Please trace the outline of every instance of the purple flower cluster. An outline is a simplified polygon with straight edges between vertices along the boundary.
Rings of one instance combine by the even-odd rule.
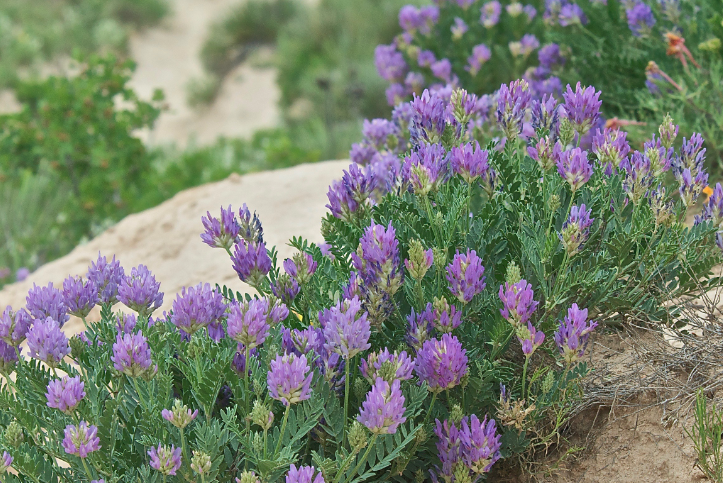
[[[123,268],[114,256],[109,263],[105,256],[99,254],[97,261],[91,263],[86,276],[88,280],[96,286],[100,303],[107,304],[114,304],[117,300],[118,288],[125,278],[125,273]]]
[[[230,312],[227,322],[228,334],[232,339],[250,349],[257,347],[264,343],[268,335],[270,327],[267,322],[268,300],[264,299],[254,299],[247,302],[230,304]]]
[[[26,298],[26,306],[27,310],[35,320],[44,320],[49,317],[56,321],[61,327],[70,318],[67,314],[67,309],[62,292],[54,287],[52,282],[45,287],[39,287],[35,285],[30,289]]]
[[[110,360],[114,362],[114,369],[131,377],[152,377],[157,371],[157,366],[152,367],[151,350],[144,335],[140,331],[135,333],[118,334],[115,342],[113,345],[113,355]]]
[[[315,473],[316,469],[312,466],[301,466],[297,468],[294,464],[291,464],[289,471],[286,476],[285,483],[326,483],[321,472]]]
[[[50,381],[47,387],[46,399],[47,399],[47,407],[59,409],[62,413],[71,414],[86,394],[84,390],[84,383],[78,375],[72,378],[65,376],[61,379],[54,379]]]
[[[501,6],[500,2],[496,0],[493,0],[486,3],[481,7],[481,11],[480,24],[489,29],[495,26],[499,21],[501,13]]]
[[[88,280],[84,282],[81,277],[71,277],[65,279],[63,283],[63,300],[68,312],[72,315],[82,318],[86,317],[99,301],[98,293],[98,289],[94,282]]]
[[[460,146],[453,147],[450,152],[450,161],[455,174],[460,175],[469,185],[471,183],[490,169],[489,162],[489,151],[480,148],[479,144],[476,140],[474,146],[470,142]]]
[[[198,410],[192,411],[186,406],[182,404],[181,400],[176,399],[171,410],[167,409],[162,409],[162,417],[178,428],[183,429],[195,419],[198,415]]]
[[[62,443],[66,453],[78,456],[85,459],[90,453],[100,449],[100,440],[97,434],[98,427],[89,424],[84,421],[80,421],[78,425],[70,425],[66,426]]]
[[[173,303],[173,312],[170,319],[173,324],[188,335],[192,335],[201,328],[211,325],[220,325],[220,321],[223,317],[226,309],[226,305],[222,295],[211,288],[209,284],[198,284],[197,286],[188,288],[183,287],[181,293],[179,293]]]
[[[491,51],[487,45],[483,44],[479,44],[473,47],[471,55],[467,59],[467,65],[465,68],[473,77],[477,75],[481,68],[491,57]]]
[[[280,401],[287,407],[291,405],[309,399],[311,391],[310,386],[313,374],[310,373],[310,369],[305,355],[297,356],[293,354],[279,355],[270,362],[270,369],[267,374],[267,383],[269,394],[272,398]]]
[[[572,206],[569,217],[563,225],[559,238],[569,257],[571,257],[578,253],[589,236],[589,229],[595,219],[590,217],[592,210],[586,208],[585,203],[578,206]]]
[[[590,333],[598,326],[597,322],[588,322],[587,318],[588,314],[588,309],[579,309],[578,304],[572,304],[566,317],[561,321],[558,329],[554,334],[554,339],[565,361],[569,364],[573,364],[583,355],[587,345]]]
[[[450,305],[445,298],[437,299],[435,298],[432,324],[437,331],[442,334],[450,333],[462,323],[462,311],[457,309],[457,308],[454,304]],[[426,309],[429,310],[429,303]]]
[[[286,305],[290,305],[299,293],[300,289],[298,282],[287,274],[281,274],[276,281],[271,283],[271,289],[274,296],[278,298]]]
[[[411,379],[414,366],[414,361],[407,355],[406,351],[390,353],[385,347],[382,351],[370,353],[367,358],[361,360],[360,371],[363,377],[372,384],[380,377],[390,383],[396,380],[406,380]]]
[[[420,380],[427,382],[430,391],[439,392],[453,388],[460,384],[462,379],[468,373],[466,352],[457,338],[449,334],[443,334],[441,340],[431,339],[424,342],[421,349],[417,353],[415,364],[415,371]]]
[[[617,169],[620,164],[627,156],[630,151],[630,147],[626,138],[628,133],[617,129],[605,128],[602,132],[598,129],[592,140],[592,150],[596,156],[600,165],[604,167],[606,174],[610,175]]]
[[[322,326],[325,342],[324,346],[328,351],[337,353],[346,360],[350,359],[359,353],[370,348],[369,339],[372,332],[366,311],[357,318],[357,314],[361,311],[361,301],[356,297],[350,300],[342,300],[330,309],[326,309],[319,313],[319,319]]]
[[[603,102],[598,99],[602,92],[596,91],[594,87],[590,86],[583,88],[578,81],[574,93],[568,83],[566,91],[563,95],[564,99],[564,109],[572,125],[579,135],[582,136],[588,132],[597,123],[600,116],[600,108]]]
[[[438,143],[441,139],[448,121],[447,103],[443,97],[436,92],[431,92],[425,89],[421,96],[414,95],[411,103],[411,107],[413,111],[412,123],[409,127],[413,140],[417,144],[427,143],[430,144]]]
[[[171,445],[170,448],[159,444],[157,448],[152,446],[148,453],[150,460],[150,466],[154,469],[158,471],[163,475],[176,475],[176,472],[180,469],[182,462],[181,457],[182,448]]]
[[[30,315],[25,309],[21,309],[16,312],[13,311],[11,306],[7,306],[5,310],[0,317],[0,339],[12,347],[17,347],[25,340],[32,323],[32,319]]]
[[[0,340],[0,373],[6,377],[14,371],[16,363],[18,362],[18,353],[16,350],[16,348],[10,345],[5,342]]]
[[[206,216],[201,219],[205,231],[200,235],[203,242],[213,248],[222,248],[228,250],[238,241],[240,228],[235,213],[229,204],[227,209],[221,208],[221,213],[220,218],[214,218],[208,211]]]
[[[676,173],[676,177],[679,183],[679,191],[681,199],[686,207],[690,207],[694,205],[698,197],[708,182],[708,174],[703,170],[698,171],[694,176],[689,168],[686,168],[681,172]]]
[[[652,139],[645,142],[643,151],[650,162],[652,175],[656,178],[671,169],[674,156],[674,149],[671,147],[666,148],[661,138],[656,139],[654,135]]]
[[[498,92],[497,120],[501,128],[509,140],[515,140],[523,130],[523,118],[531,100],[532,93],[526,80],[515,80],[508,85],[502,84]]]
[[[265,243],[261,242],[256,243],[243,240],[236,244],[231,258],[233,266],[241,281],[247,282],[253,286],[259,286],[271,269],[271,260],[268,255]]]
[[[6,472],[11,466],[13,461],[13,457],[6,451],[3,451],[2,460],[0,464],[0,473]]]
[[[430,338],[434,327],[433,324],[435,319],[434,310],[431,303],[428,303],[426,309],[418,314],[416,314],[413,308],[411,314],[407,318],[409,326],[406,337],[406,340],[410,347],[414,348],[417,351],[421,350],[424,343]]]
[[[523,354],[528,358],[532,355],[537,348],[541,346],[545,339],[545,334],[541,330],[537,330],[532,324],[531,322],[527,322],[527,326],[520,326],[517,330],[517,337],[521,345]]]
[[[410,33],[417,31],[424,35],[428,35],[431,31],[431,27],[439,21],[439,9],[435,6],[426,6],[419,8],[410,5],[402,7],[399,13],[399,24],[401,28]]]
[[[499,293],[499,297],[503,304],[503,308],[500,311],[501,315],[515,327],[522,327],[526,325],[539,304],[534,298],[534,294],[531,284],[523,279],[514,284],[506,283],[500,286]]]
[[[327,195],[329,202],[326,206],[335,217],[346,221],[352,221],[359,208],[363,208],[374,192],[378,187],[378,179],[372,166],[367,166],[364,170],[355,164],[351,164],[348,170],[345,170],[341,180],[335,180],[329,188]]]
[[[446,420],[443,423],[436,419],[435,435],[439,438],[436,446],[443,468],[437,468],[436,477],[446,481],[453,481],[456,475],[461,475],[463,471],[470,480],[474,479],[468,475],[470,471],[478,475],[489,472],[492,466],[500,457],[501,437],[496,430],[496,424],[494,420],[485,418],[481,422],[475,414],[468,418],[463,417],[459,429],[452,421]]]
[[[454,22],[450,29],[451,31],[453,40],[458,40],[462,38],[462,37],[469,29],[468,25],[459,17],[455,17]]]
[[[424,144],[420,146],[418,150],[413,152],[405,158],[402,169],[402,178],[405,184],[409,184],[414,193],[420,196],[426,196],[428,193],[437,191],[442,183],[446,182],[450,174],[450,159],[448,154],[444,147],[440,144]]]
[[[59,324],[53,319],[49,317],[44,320],[36,320],[32,327],[27,333],[27,342],[30,356],[44,362],[51,367],[56,367],[64,357],[71,353],[68,340],[65,335],[61,330]]]
[[[642,1],[638,0],[631,7],[626,9],[627,23],[634,36],[639,37],[644,36],[649,34],[656,21],[653,15],[651,8]]]
[[[248,243],[252,243],[256,244],[264,242],[263,237],[263,230],[261,222],[255,211],[252,215],[245,202],[239,210],[239,236]]]
[[[475,296],[483,291],[486,286],[484,274],[485,269],[482,265],[482,260],[477,256],[476,251],[468,249],[465,254],[456,253],[452,261],[446,268],[446,278],[449,284],[449,289],[454,296],[463,304],[469,303]]]
[[[593,167],[588,158],[588,153],[577,147],[561,152],[557,161],[558,172],[563,179],[568,182],[573,192],[581,188],[590,178],[593,172]]]
[[[146,266],[141,264],[131,270],[130,275],[125,277],[118,288],[118,300],[132,310],[136,311],[141,317],[149,317],[163,302],[164,293],[159,291],[160,283],[156,281],[155,277]]]
[[[723,188],[720,183],[716,183],[716,185],[706,204],[704,204],[701,215],[699,219],[701,221],[709,221],[720,230],[723,230]]]
[[[282,342],[282,349],[287,353],[293,353],[299,356],[307,354],[313,350],[316,354],[320,354],[324,345],[324,336],[322,330],[314,327],[308,327],[304,329],[288,329],[282,326],[281,330]]]
[[[407,420],[403,415],[405,411],[404,403],[405,399],[402,393],[399,379],[395,379],[391,384],[378,376],[362,405],[357,420],[365,426],[374,434],[392,434],[396,433],[398,426]]]
[[[382,78],[391,82],[400,82],[403,80],[408,68],[403,56],[394,45],[378,45],[375,50],[375,63],[377,71]]]
[[[559,141],[553,144],[553,142],[548,135],[544,137],[540,138],[534,146],[529,146],[527,149],[529,156],[537,162],[543,172],[546,172],[556,166],[562,153],[562,147]]]
[[[645,154],[635,151],[632,155],[622,161],[620,167],[623,171],[625,175],[625,179],[623,185],[629,199],[635,204],[642,200],[652,184],[654,177],[651,168],[650,158]]]
[[[666,195],[666,190],[660,183],[657,188],[651,191],[649,197],[651,210],[655,216],[656,225],[668,225],[673,220],[674,214],[674,205],[673,201],[668,199]]]

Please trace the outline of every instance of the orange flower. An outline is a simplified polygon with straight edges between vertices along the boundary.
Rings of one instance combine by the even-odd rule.
[[[698,69],[700,66],[694,59],[691,53],[685,45],[685,39],[681,36],[672,32],[668,32],[663,35],[668,40],[668,45],[666,53],[670,56],[676,56],[687,70],[687,63],[685,57],[687,57]]]
[[[614,130],[618,130],[623,127],[633,125],[645,125],[645,123],[637,121],[629,120],[622,120],[616,117],[609,119],[605,123],[605,128],[609,128]]]

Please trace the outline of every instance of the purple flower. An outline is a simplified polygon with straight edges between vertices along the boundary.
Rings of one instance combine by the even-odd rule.
[[[462,323],[462,313],[453,303],[451,306],[443,296],[440,300],[436,298],[433,305],[434,309],[434,317],[432,322],[435,329],[440,333],[450,333]]]
[[[18,361],[18,353],[20,349],[12,346],[1,340],[0,341],[0,374],[7,376],[13,372]]]
[[[420,28],[423,22],[419,9],[412,5],[406,5],[399,10],[399,24],[402,29],[408,32],[412,32]]]
[[[420,241],[417,240],[410,242],[409,258],[404,261],[405,265],[411,277],[416,280],[421,281],[433,264],[433,250],[429,249],[425,251]]]
[[[530,22],[534,19],[537,14],[537,11],[535,7],[531,5],[525,5],[523,9],[524,13],[526,14],[528,18],[528,22]]]
[[[307,354],[313,350],[317,355],[321,353],[324,343],[324,338],[322,329],[311,327],[304,329],[289,329],[281,327],[282,343],[282,347],[286,353],[294,353],[299,356]]]
[[[454,24],[451,28],[452,38],[456,40],[460,39],[469,29],[468,25],[459,17],[455,17]]]
[[[0,339],[13,347],[17,347],[26,339],[26,335],[31,326],[32,320],[31,316],[25,309],[21,309],[16,312],[13,311],[11,306],[7,306],[5,310],[0,317]]]
[[[406,337],[407,343],[418,352],[421,349],[423,345],[430,337],[432,331],[435,318],[434,310],[431,303],[428,303],[426,309],[418,314],[416,314],[413,308],[411,314],[406,318],[409,324],[409,328]]]
[[[499,21],[500,16],[501,12],[501,5],[499,1],[495,0],[483,4],[481,8],[480,24],[489,29],[495,26]]]
[[[280,299],[285,305],[290,305],[299,293],[300,289],[298,282],[292,278],[287,274],[281,274],[276,281],[271,283],[271,289],[274,296]]]
[[[574,303],[568,311],[568,315],[560,323],[558,330],[554,333],[554,339],[565,361],[569,364],[573,364],[583,355],[587,345],[590,333],[598,326],[597,322],[590,322],[589,325],[587,319],[588,313],[588,309],[579,309],[578,305]]]
[[[557,104],[557,100],[551,95],[543,95],[540,100],[534,99],[531,104],[532,122],[532,127],[537,131],[546,131],[549,135],[553,136],[557,130],[558,116],[559,110]]]
[[[671,148],[678,134],[679,130],[679,126],[674,124],[672,119],[668,114],[664,119],[659,128],[660,139],[662,144],[665,148]],[[701,141],[702,143],[702,136]]]
[[[705,158],[706,149],[702,148],[704,140],[699,133],[694,133],[688,141],[684,136],[680,152],[680,157],[676,163],[676,171],[682,172],[686,168],[691,169],[691,175],[695,176],[697,172],[703,169]]]
[[[170,448],[159,444],[157,448],[153,447],[147,452],[150,458],[150,466],[164,475],[176,475],[177,470],[179,470],[182,464],[181,457],[182,448],[177,448],[171,444]]]
[[[703,189],[707,185],[708,175],[705,171],[701,170],[693,177],[689,168],[686,168],[676,176],[680,186],[679,189],[681,199],[686,207],[693,206]]]
[[[420,196],[425,196],[430,192],[436,192],[442,183],[446,182],[450,173],[450,166],[449,157],[444,147],[440,144],[420,145],[420,149],[405,158],[402,170],[402,176],[405,183],[409,183],[414,193]]]
[[[644,143],[644,150],[645,156],[650,160],[652,176],[658,177],[671,168],[674,155],[674,149],[671,147],[666,149],[660,138],[656,139],[654,134],[652,139]]]
[[[406,97],[409,93],[403,84],[397,83],[393,83],[388,86],[385,92],[388,104],[391,106],[395,106],[404,101]]]
[[[98,302],[98,290],[95,284],[91,281],[84,282],[81,277],[67,277],[63,283],[63,299],[68,312],[72,315],[82,318],[86,317]]]
[[[36,320],[33,325],[27,333],[27,342],[30,356],[44,362],[51,367],[56,367],[61,360],[70,353],[69,341],[61,330],[59,324],[53,319],[49,317],[44,320]]]
[[[558,142],[553,145],[553,143],[547,135],[546,137],[540,138],[534,147],[530,145],[527,149],[529,156],[537,162],[543,172],[547,172],[555,166],[559,157],[562,152],[561,144]]]
[[[55,379],[50,381],[47,387],[46,399],[47,399],[47,407],[59,409],[62,413],[71,414],[86,394],[84,390],[84,383],[78,375],[72,378],[65,376],[61,379]]]
[[[435,61],[436,63],[436,58],[433,52],[428,50],[421,50],[418,55],[417,60],[419,67],[430,67]]]
[[[162,409],[162,417],[178,428],[183,429],[195,419],[198,415],[198,410],[192,411],[179,400],[175,399],[172,409]]]
[[[117,300],[118,288],[125,278],[125,273],[119,261],[116,261],[114,254],[112,261],[108,262],[105,256],[99,254],[97,261],[91,263],[86,276],[90,282],[94,283],[98,291],[99,301],[104,304],[114,304]]]
[[[419,93],[424,86],[425,78],[423,74],[416,72],[409,72],[406,77],[404,84],[407,90],[412,93]]]
[[[131,274],[125,277],[119,286],[118,291],[118,300],[132,310],[136,311],[141,317],[149,317],[163,302],[163,293],[159,291],[160,283],[156,281],[155,277],[145,265],[140,265],[131,269]]]
[[[11,466],[13,461],[13,457],[6,451],[4,451],[2,457],[2,461],[0,465],[0,473],[6,472]]]
[[[520,54],[525,57],[529,56],[533,51],[539,48],[540,44],[537,38],[532,34],[525,34],[520,41]]]
[[[576,4],[567,4],[562,6],[559,13],[559,24],[564,27],[574,25],[587,25],[588,20],[582,9]]]
[[[437,418],[434,432],[438,439],[436,446],[438,455],[442,464],[442,469],[436,468],[436,476],[440,477],[444,481],[454,481],[454,471],[462,456],[462,443],[460,431],[453,422],[446,420],[442,423]]]
[[[449,284],[449,288],[452,293],[458,300],[464,304],[470,302],[474,296],[482,292],[486,286],[484,274],[484,269],[481,259],[477,256],[476,251],[468,249],[466,254],[460,254],[458,250],[452,261],[446,268],[446,278]]]
[[[30,271],[27,267],[20,267],[16,272],[16,281],[19,282],[23,281],[28,278],[31,272]]]
[[[471,415],[468,425],[466,416],[461,423],[461,430],[459,433],[462,446],[462,459],[467,467],[477,474],[481,474],[490,471],[491,467],[500,457],[501,435],[497,434],[495,421],[491,419],[488,421],[486,416],[481,423],[475,414]]]
[[[467,59],[468,64],[465,68],[473,77],[477,75],[481,68],[483,64],[487,62],[491,57],[491,52],[489,48],[484,44],[480,44],[475,46],[472,50],[472,54]]]
[[[521,326],[517,328],[517,337],[522,347],[523,354],[528,358],[532,355],[537,348],[541,346],[545,339],[545,335],[541,330],[537,330],[532,324],[531,322],[527,322],[527,327]]]
[[[415,363],[415,372],[421,381],[426,381],[431,392],[439,392],[450,389],[460,384],[462,379],[468,373],[466,352],[457,338],[449,334],[443,334],[441,340],[434,339],[428,340],[423,344],[422,349],[418,351]]]
[[[620,167],[625,172],[625,178],[623,187],[632,203],[637,203],[645,196],[653,181],[653,175],[651,171],[651,164],[648,156],[636,151],[630,157],[625,159],[621,162]]]
[[[390,138],[398,138],[401,134],[397,125],[390,121],[385,119],[375,119],[371,121],[364,119],[362,130],[365,143],[379,151],[384,149],[389,143]]]
[[[327,243],[322,243],[318,245],[318,246],[321,252],[322,256],[327,258],[333,261],[335,260],[335,257],[332,250],[333,246],[331,244]]]
[[[500,88],[498,94],[497,120],[508,139],[513,140],[517,138],[523,127],[523,118],[531,100],[531,92],[529,88],[529,84],[524,80],[517,80],[507,85],[503,84]]]
[[[405,411],[404,403],[405,399],[401,391],[400,384],[400,380],[395,379],[391,384],[379,377],[377,377],[375,382],[362,405],[357,420],[364,425],[374,434],[392,434],[396,433],[398,426],[407,420],[403,415]]]
[[[420,140],[430,144],[439,142],[446,126],[447,118],[447,104],[442,97],[425,89],[421,96],[414,95],[411,105],[415,113],[410,127],[419,144]]]
[[[714,226],[720,227],[723,223],[723,188],[720,183],[716,183],[716,185],[706,204],[704,204],[701,217],[701,221],[711,221]]]
[[[294,464],[291,464],[289,471],[286,476],[285,483],[326,483],[321,472],[315,473],[316,469],[312,466],[301,466],[297,468]]]
[[[626,11],[628,25],[634,36],[639,37],[649,34],[656,21],[650,7],[641,1],[637,1],[632,8],[628,8]]]
[[[238,344],[236,354],[235,354],[231,364],[232,368],[242,377],[245,372],[250,376],[252,373],[251,365],[259,366],[258,355],[258,349],[251,349],[249,352],[249,359],[250,363],[247,371],[245,348],[242,344]]]
[[[584,203],[579,206],[572,206],[569,217],[562,226],[562,230],[559,237],[563,245],[569,256],[577,254],[584,244],[589,235],[589,229],[595,219],[590,217],[591,213],[591,209],[587,209]]]
[[[345,359],[350,359],[359,353],[371,347],[368,341],[371,334],[370,323],[365,312],[357,319],[357,315],[361,309],[361,301],[356,297],[352,299],[340,301],[332,308],[323,310],[319,315],[325,339],[324,347],[329,351],[338,353]]]
[[[540,66],[547,69],[551,69],[556,66],[562,65],[565,63],[565,59],[561,55],[559,45],[554,43],[543,46],[538,52],[538,59]]]
[[[602,103],[599,99],[601,92],[596,92],[594,87],[590,86],[583,88],[579,81],[574,92],[568,83],[566,92],[563,95],[565,103],[564,108],[568,118],[574,128],[578,133],[581,136],[587,133],[593,125],[597,124],[600,114],[600,107]]]
[[[674,213],[674,205],[673,201],[668,199],[665,188],[660,183],[657,188],[651,191],[649,197],[651,209],[655,217],[656,225],[666,225],[673,219]]]
[[[450,82],[451,78],[452,67],[450,62],[447,58],[436,61],[431,66],[432,74],[436,77],[446,82]]]
[[[588,160],[587,152],[583,151],[579,148],[573,148],[561,153],[557,162],[558,173],[569,183],[573,192],[577,191],[580,188],[589,180],[593,172],[592,164]]]
[[[250,242],[242,241],[236,245],[233,254],[231,258],[233,266],[241,281],[247,282],[253,286],[260,285],[271,269],[271,260],[268,256],[265,243],[261,242],[257,244]]]
[[[201,328],[217,322],[223,317],[226,309],[226,305],[222,295],[211,289],[210,284],[203,284],[199,283],[196,287],[183,287],[181,293],[179,293],[173,303],[173,312],[170,319],[173,324],[188,335],[192,335]]]
[[[267,383],[269,394],[272,398],[280,401],[287,407],[293,404],[306,400],[310,397],[310,386],[313,374],[311,373],[305,355],[297,356],[294,354],[287,354],[282,356],[277,355],[276,359],[270,362],[270,369],[267,374]]]
[[[66,426],[64,433],[65,436],[62,443],[66,453],[78,456],[85,459],[90,453],[100,449],[100,440],[97,434],[97,427],[93,425],[89,425],[84,421],[80,421],[77,426],[71,425]]]
[[[402,54],[395,49],[394,45],[378,45],[375,50],[375,65],[380,76],[384,79],[390,82],[402,82],[407,71],[407,65]]]
[[[229,204],[227,209],[221,208],[221,214],[220,218],[214,218],[208,211],[206,217],[202,217],[201,221],[206,231],[200,235],[203,242],[213,248],[222,248],[228,250],[238,241],[240,228],[234,211]]]
[[[229,337],[238,342],[251,349],[260,346],[265,341],[268,336],[270,326],[267,322],[268,300],[264,299],[253,299],[247,302],[231,304],[227,324]]]
[[[39,287],[35,285],[30,289],[26,298],[26,306],[27,310],[35,320],[43,320],[49,317],[57,321],[61,327],[69,318],[63,296],[61,291],[55,288],[52,282],[45,287]]]
[[[390,353],[386,347],[382,351],[370,353],[367,358],[361,360],[360,371],[363,377],[372,384],[380,377],[390,383],[394,380],[408,380],[412,378],[412,372],[414,368],[414,361],[407,355],[406,351]]]
[[[349,154],[352,161],[353,162],[364,166],[368,164],[377,152],[377,150],[372,146],[370,146],[365,143],[353,143]]]
[[[630,150],[629,144],[626,139],[627,133],[616,129],[604,128],[602,133],[598,128],[592,142],[592,149],[597,157],[600,164],[606,171],[606,173],[611,174],[627,156]]]
[[[344,390],[345,380],[345,373],[346,361],[338,353],[330,351],[322,347],[321,352],[321,357],[317,358],[315,362],[316,366],[319,370],[324,379],[329,385],[332,391],[339,393]]]
[[[470,184],[476,179],[489,169],[488,155],[488,151],[480,148],[479,144],[476,140],[474,146],[470,142],[462,146],[452,147],[450,154],[450,159],[452,167],[455,173],[461,176],[466,182]]]
[[[258,244],[264,242],[263,237],[263,229],[260,220],[255,211],[252,215],[245,202],[239,210],[239,236],[248,243]]]
[[[133,334],[126,333],[117,335],[116,341],[113,345],[113,355],[111,359],[114,363],[114,369],[131,377],[152,377],[157,372],[157,366],[152,367],[151,350],[144,335],[139,331]]]
[[[439,8],[436,6],[424,6],[420,8],[420,17],[422,21],[422,25],[420,27],[420,32],[424,35],[428,35],[431,31],[431,27],[437,23],[439,19]]]
[[[531,284],[523,279],[512,285],[506,282],[500,286],[499,293],[499,297],[503,304],[503,307],[500,311],[501,315],[515,327],[521,327],[528,323],[533,313],[540,303],[534,300],[534,294]]]

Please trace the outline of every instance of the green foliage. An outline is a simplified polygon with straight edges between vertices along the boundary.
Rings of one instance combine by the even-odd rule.
[[[702,388],[696,393],[695,408],[695,421],[690,429],[684,428],[687,435],[693,442],[697,457],[696,465],[704,474],[708,478],[717,483],[723,482],[723,412],[714,406],[709,407],[707,398]]]

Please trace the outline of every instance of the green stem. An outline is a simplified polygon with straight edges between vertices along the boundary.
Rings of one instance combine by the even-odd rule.
[[[358,453],[359,452],[351,452],[344,460],[341,465],[337,473],[337,476],[334,483],[338,483],[347,469],[349,465],[350,465],[352,460]]]
[[[345,428],[343,437],[342,446],[345,444],[347,436],[346,426],[348,414],[349,389],[350,383],[349,384],[350,377],[350,369],[352,360],[350,357],[347,361],[345,368],[345,388],[344,411],[344,416],[343,423]]]
[[[267,436],[268,430],[266,429],[264,429],[264,434],[263,439],[264,445],[264,449],[263,454],[265,460],[267,456]]]
[[[205,479],[203,473],[200,474],[201,478],[201,483],[205,483]]]
[[[145,412],[149,412],[146,406],[139,387],[136,377],[133,377],[132,380],[138,396],[140,405]]]
[[[278,442],[275,451],[274,456],[278,455],[279,452],[281,448],[281,446],[283,439],[290,409],[290,405],[286,407],[285,413],[284,415]]]
[[[246,416],[248,416],[249,410],[249,391],[248,370],[250,367],[249,356],[250,358],[250,351],[247,344],[245,347],[245,363],[244,372],[245,404],[245,410]]]
[[[187,453],[187,451],[185,439],[184,430],[183,428],[179,428],[181,443],[182,449],[182,453],[184,457],[184,461],[189,461]]]
[[[93,480],[93,476],[85,460],[85,458],[81,458],[82,463],[85,471],[90,480]]]
[[[471,227],[471,219],[470,214],[471,210],[472,192],[472,182],[468,183],[467,202],[467,209],[465,214],[466,216],[466,227],[465,238],[469,234]]]
[[[432,399],[430,404],[429,409],[423,421],[422,425],[426,424],[433,410],[435,402],[437,397],[437,392],[433,393]]]
[[[352,475],[356,474],[357,472],[367,459],[370,452],[375,443],[376,439],[378,435],[375,434],[370,442],[368,447],[363,456],[357,465],[352,472]]]
[[[167,479],[166,475],[163,475],[163,479],[162,482],[165,483],[166,483],[166,477]]]
[[[437,227],[435,223],[435,218],[432,211],[432,207],[431,202],[427,194],[424,198],[424,204],[427,215],[429,219],[430,227],[431,225],[438,246],[443,247],[442,238],[438,231]]]
[[[525,397],[526,379],[526,377],[527,371],[530,357],[526,355],[525,362],[523,367],[522,388],[522,398],[524,401]]]

